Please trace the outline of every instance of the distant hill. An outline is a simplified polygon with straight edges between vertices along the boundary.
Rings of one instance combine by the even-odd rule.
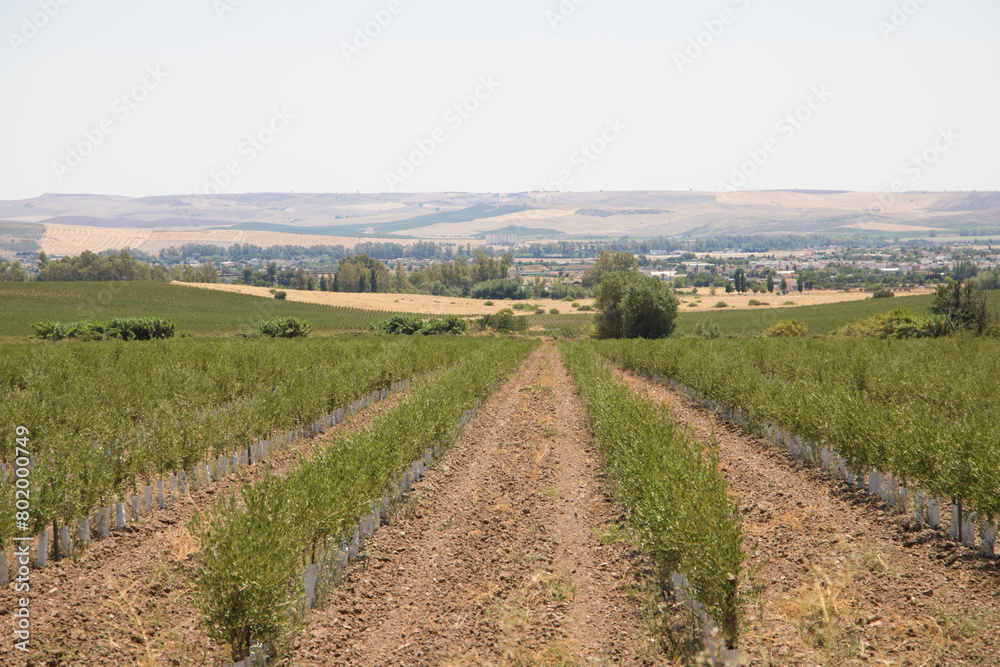
[[[735,235],[817,233],[836,235],[946,236],[964,230],[1000,230],[1000,192],[865,193],[815,190],[716,193],[653,191],[566,193],[494,193],[362,194],[256,193],[204,197],[169,195],[139,198],[78,194],[48,194],[30,200],[0,201],[1,242],[13,245],[32,240],[51,254],[74,254],[86,249],[97,251],[127,246],[154,253],[165,247],[190,243],[281,245],[354,244],[368,239],[393,238],[405,243],[420,239],[477,243],[489,232],[514,230],[523,238],[702,237]]]

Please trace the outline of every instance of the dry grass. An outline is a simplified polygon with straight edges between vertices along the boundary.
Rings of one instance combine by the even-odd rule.
[[[413,294],[392,294],[350,293],[286,290],[287,300],[306,303],[389,312],[404,312],[434,315],[473,315],[492,314],[511,306],[513,302],[495,301],[493,306],[487,306],[480,300]],[[186,286],[273,298],[269,288],[240,285],[174,283]],[[592,305],[593,299],[578,301],[583,305]]]
[[[682,307],[691,312],[722,311],[714,305],[721,301],[727,304],[727,310],[757,310],[817,305],[824,305],[865,300],[871,297],[871,293],[856,291],[808,291],[803,293],[791,292],[787,295],[749,293],[744,295],[726,294],[720,289],[717,296],[709,296],[707,288],[699,288],[699,295],[683,295],[679,297]],[[926,289],[915,289],[905,295],[910,296],[931,294],[934,290]],[[748,303],[753,299],[767,303],[767,306],[753,306]]]

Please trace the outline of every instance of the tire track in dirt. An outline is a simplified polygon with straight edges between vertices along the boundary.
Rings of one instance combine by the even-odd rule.
[[[617,511],[599,476],[597,454],[589,447],[582,406],[554,345],[548,342],[533,354],[512,378],[489,398],[442,461],[416,486],[390,521],[367,545],[368,566],[353,565],[324,608],[313,612],[310,628],[300,637],[287,665],[405,666],[655,664],[641,656],[644,626],[636,603],[625,591],[632,574],[621,543],[602,546],[593,528],[616,520]]]
[[[265,462],[220,479],[151,514],[147,513],[121,531],[113,531],[107,539],[92,541],[88,548],[58,562],[50,560],[46,568],[31,571],[32,651],[26,656],[39,665],[171,665],[210,664],[214,651],[199,624],[200,616],[193,603],[189,581],[195,576],[197,543],[185,526],[196,510],[205,511],[219,498],[231,496],[247,481],[253,481],[267,469],[279,477],[296,467],[315,448],[324,449],[332,438],[363,428],[384,411],[390,410],[407,395],[404,390],[362,410],[313,439],[302,440],[287,449],[274,452]],[[11,647],[12,642],[0,642],[0,665],[24,664],[25,656]],[[12,587],[6,587],[0,597],[0,616],[7,617],[14,611],[16,598]]]
[[[721,472],[728,478],[730,493],[740,497],[750,563],[761,568],[758,580],[764,587],[762,609],[750,610],[752,625],[743,654],[757,665],[995,665],[1000,651],[1000,583],[996,561],[968,556],[967,560],[945,558],[961,551],[938,531],[918,530],[904,517],[894,518],[887,506],[832,479],[758,437],[752,436],[689,399],[684,394],[630,372],[614,369],[620,381],[654,401],[663,403],[679,422],[691,425],[702,442],[718,439]]]

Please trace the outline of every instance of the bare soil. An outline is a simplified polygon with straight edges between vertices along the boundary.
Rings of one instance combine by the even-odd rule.
[[[14,649],[10,638],[0,643],[0,665],[110,665],[191,665],[212,664],[218,653],[199,626],[199,614],[192,601],[191,581],[196,572],[197,543],[185,526],[196,511],[208,509],[216,500],[236,492],[245,481],[253,480],[268,468],[279,477],[295,467],[316,448],[324,448],[331,438],[364,427],[383,411],[391,409],[406,392],[402,392],[370,406],[313,439],[299,441],[286,450],[276,452],[261,465],[246,468],[182,498],[162,510],[141,516],[139,521],[103,540],[92,540],[90,547],[58,562],[50,560],[46,568],[30,571],[31,651],[26,655]],[[16,597],[11,585],[0,592],[0,616],[9,619],[15,608]]]
[[[666,406],[678,421],[691,425],[702,442],[718,441],[721,470],[729,482],[730,492],[740,499],[751,566],[760,570],[753,579],[762,589],[756,608],[750,610],[743,655],[757,665],[1000,665],[1000,567],[997,560],[984,557],[948,541],[943,530],[931,530],[894,513],[886,504],[833,479],[759,438],[752,436],[677,392],[631,373],[619,372],[619,378],[636,391]]]
[[[636,573],[623,542],[601,545],[602,530],[612,532],[619,513],[599,472],[599,460],[588,444],[582,407],[554,345],[548,342],[532,355],[517,373],[486,402],[442,461],[417,485],[392,518],[369,543],[367,564],[353,566],[324,609],[314,611],[309,629],[301,637],[288,663],[295,666],[444,665],[647,665],[645,629],[636,597],[630,594]]]

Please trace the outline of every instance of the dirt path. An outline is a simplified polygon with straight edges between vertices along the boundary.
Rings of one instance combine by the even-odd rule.
[[[636,603],[625,590],[633,574],[619,542],[602,547],[596,531],[616,518],[615,508],[598,477],[598,461],[588,442],[583,410],[554,344],[545,344],[487,401],[461,435],[456,445],[414,490],[390,524],[379,531],[369,545],[368,567],[355,566],[324,608],[314,612],[310,628],[301,637],[289,665],[381,665],[630,665],[653,664],[640,656],[643,626]]]
[[[0,665],[174,665],[212,664],[213,650],[198,623],[200,617],[193,604],[189,581],[196,571],[193,555],[199,547],[185,527],[196,509],[203,510],[211,506],[217,498],[230,496],[247,480],[253,480],[267,468],[279,477],[295,467],[315,447],[323,448],[332,437],[364,427],[382,412],[393,408],[406,393],[401,392],[370,406],[311,440],[305,440],[273,455],[263,464],[214,481],[213,485],[199,490],[151,515],[147,514],[121,531],[113,531],[108,539],[92,541],[89,548],[59,562],[50,561],[46,568],[31,571],[32,649],[27,658],[12,647],[13,641],[0,641]],[[0,595],[0,617],[9,618],[15,607],[14,588],[7,586]]]
[[[902,517],[893,517],[888,507],[831,479],[761,439],[749,435],[675,391],[630,373],[619,372],[620,379],[637,391],[668,406],[677,420],[695,426],[698,437],[707,442],[714,434],[719,443],[721,469],[729,482],[731,493],[740,497],[752,564],[760,567],[759,583],[764,586],[761,609],[751,611],[753,626],[744,655],[758,665],[1000,665],[1000,578],[996,561],[981,558],[946,541],[940,531],[918,530]]]

